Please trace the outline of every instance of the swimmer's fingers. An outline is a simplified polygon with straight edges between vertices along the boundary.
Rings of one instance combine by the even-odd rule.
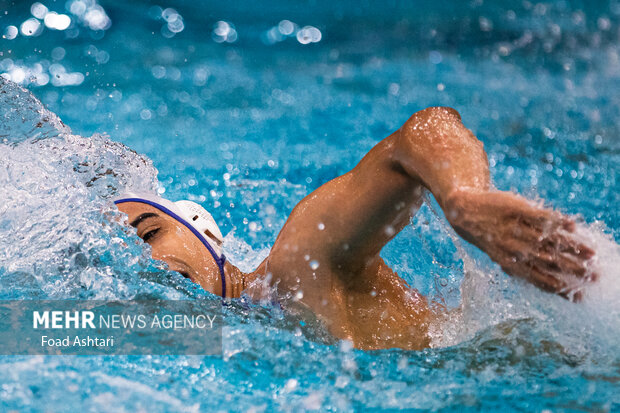
[[[542,239],[538,246],[536,253],[535,263],[565,275],[575,277],[583,282],[597,281],[598,275],[589,268],[590,260],[595,254],[591,248],[573,238],[571,234],[564,233],[563,231],[558,231]]]
[[[555,232],[552,237],[549,237],[544,240],[546,248],[573,256],[577,259],[584,260],[590,260],[595,254],[594,250],[583,243],[576,240],[569,234],[564,234],[560,232]]]
[[[516,219],[523,223],[524,225],[536,230],[540,231],[544,234],[548,234],[556,231],[559,229],[572,233],[575,228],[575,223],[573,219],[558,212],[553,210],[537,206],[525,200],[526,205],[516,213]]]
[[[598,280],[598,274],[590,270],[587,263],[581,260],[578,260],[571,256],[563,253],[551,254],[544,252],[538,252],[530,261],[540,269],[551,272],[555,275],[569,279],[573,279],[583,285],[588,282],[592,282]]]
[[[583,298],[583,292],[579,289],[583,287],[583,283],[573,277],[567,276],[565,274],[542,268],[538,266],[533,266],[530,271],[530,280],[541,289],[555,293],[570,301],[577,302]]]
[[[566,261],[586,267],[586,262],[594,256],[594,251],[584,244],[577,241],[571,235],[558,232],[541,237],[538,243],[538,254],[543,257],[550,257],[550,259]]]
[[[555,270],[549,268],[544,265],[529,264],[528,266],[519,265],[516,263],[512,263],[501,267],[506,272],[524,279],[545,291],[557,294],[566,299],[576,302],[582,300],[583,294],[580,289],[584,285],[574,277],[565,275]]]
[[[550,261],[560,261],[562,269],[578,275],[584,273],[581,269],[586,267],[585,262],[595,255],[594,250],[583,243],[576,240],[573,234],[576,225],[574,219],[555,211],[530,205],[522,210],[520,215],[512,215],[514,226],[511,232],[513,236],[539,246],[538,255]]]
[[[565,236],[564,234],[559,234],[560,242],[556,254],[559,258],[559,262],[562,270],[578,277],[587,282],[593,282],[598,280],[598,273],[592,270],[591,266],[592,262],[591,260],[595,254],[594,250],[584,244]]]
[[[502,262],[512,262],[519,263],[521,268],[516,271],[520,273],[526,273],[527,269],[535,265],[543,269],[557,273],[563,273],[577,277],[583,277],[586,273],[587,268],[584,263],[574,259],[568,255],[555,252],[549,252],[541,249],[540,243],[535,240],[512,239],[505,237],[498,241],[498,245],[507,257]],[[512,266],[511,269],[515,270],[517,266]]]
[[[582,292],[576,293],[588,282],[595,281],[598,277],[596,273],[589,271],[587,259],[582,258],[584,246],[577,243],[568,236],[557,231],[551,234],[542,235],[542,231],[536,230],[526,225],[515,228],[511,228],[509,233],[502,237],[497,237],[495,246],[488,249],[489,255],[497,261],[508,274],[526,279],[544,290],[558,294],[565,298],[574,301],[582,296]]]

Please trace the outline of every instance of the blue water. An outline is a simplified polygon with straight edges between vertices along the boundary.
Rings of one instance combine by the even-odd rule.
[[[0,411],[86,410],[91,411],[342,411],[386,409],[465,411],[612,411],[620,409],[620,249],[619,186],[616,175],[620,153],[620,2],[495,2],[239,2],[232,4],[188,1],[167,2],[74,0],[43,3],[53,15],[44,23],[45,10],[28,2],[0,1],[0,74],[11,82],[0,80],[0,275],[0,299],[83,298],[89,299],[182,298],[217,299],[149,258],[149,252],[132,231],[115,221],[109,198],[126,187],[157,191],[172,199],[189,198],[203,203],[223,227],[226,255],[242,269],[250,269],[265,256],[294,204],[321,184],[353,167],[374,144],[400,126],[412,113],[430,105],[449,105],[459,110],[465,123],[485,144],[497,188],[518,190],[532,199],[543,198],[562,211],[581,215],[581,235],[597,246],[602,280],[588,291],[583,304],[575,305],[507,277],[481,254],[454,236],[431,197],[411,225],[383,250],[383,256],[412,286],[459,311],[435,329],[433,348],[418,352],[395,350],[364,352],[333,340],[275,308],[236,304],[227,309],[223,357],[12,357],[0,356]]]

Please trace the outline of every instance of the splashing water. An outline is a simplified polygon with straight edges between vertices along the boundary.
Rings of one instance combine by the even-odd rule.
[[[105,213],[114,214],[107,200],[122,187],[154,188],[156,172],[150,161],[125,147],[98,134],[88,139],[73,134],[54,114],[46,110],[29,92],[2,78],[0,85],[4,118],[2,124],[2,168],[0,196],[3,200],[1,226],[3,235],[0,244],[3,283],[0,295],[4,298],[120,298],[136,294],[128,291],[126,283],[130,283],[134,273],[140,262],[139,248],[126,248],[119,235],[123,232],[122,226],[106,220]],[[129,269],[125,274],[116,272],[123,260]],[[113,256],[118,262],[110,261]]]
[[[354,16],[347,3],[321,2],[308,13],[267,3],[243,3],[226,12],[203,3],[180,0],[166,10],[145,2],[105,1],[105,11],[95,0],[46,5],[72,19],[66,30],[43,29],[31,37],[20,33],[21,23],[38,18],[26,3],[18,5],[1,25],[0,71],[0,297],[14,299],[67,298],[187,298],[213,301],[217,299],[150,258],[150,252],[111,204],[110,198],[126,188],[163,192],[172,199],[186,197],[206,205],[225,231],[225,255],[246,271],[263,259],[293,205],[318,185],[351,168],[372,145],[398,127],[414,111],[435,103],[457,107],[466,123],[484,141],[497,186],[545,198],[564,211],[582,213],[590,224],[580,224],[579,234],[596,245],[600,282],[588,288],[584,303],[574,305],[503,274],[479,252],[454,236],[432,199],[381,255],[415,288],[452,308],[449,318],[433,327],[433,348],[418,352],[395,350],[363,352],[329,338],[307,318],[299,319],[267,304],[236,300],[226,312],[223,357],[44,357],[0,356],[0,410],[60,411],[76,405],[87,411],[346,411],[380,409],[417,409],[459,411],[617,410],[619,405],[620,351],[619,270],[617,190],[619,85],[618,2],[610,1],[603,7],[572,2],[541,3],[459,2],[426,6],[416,3]],[[2,78],[20,81],[73,128],[75,134],[29,92]],[[105,129],[113,136],[81,137]]]
[[[17,406],[34,397],[33,381],[38,393],[52,380],[67,382],[68,399],[79,400],[92,408],[146,406],[153,399],[170,409],[200,410],[200,393],[220,394],[210,399],[213,403],[226,403],[225,394],[233,394],[236,388],[254,383],[253,393],[242,398],[240,406],[281,406],[292,401],[305,410],[328,405],[341,410],[357,405],[345,395],[359,391],[360,404],[373,405],[369,397],[382,387],[386,393],[376,406],[397,407],[404,403],[421,408],[437,407],[449,383],[479,387],[493,393],[497,385],[520,388],[519,377],[535,370],[577,387],[583,376],[603,381],[618,365],[620,325],[617,274],[620,256],[619,247],[598,227],[581,225],[580,233],[596,245],[602,281],[590,289],[583,304],[578,306],[501,275],[459,242],[445,225],[427,206],[420,215],[434,236],[441,236],[456,246],[456,254],[463,264],[462,308],[435,329],[434,349],[421,352],[388,351],[363,353],[351,350],[350,346],[331,344],[275,308],[234,304],[228,311],[224,358],[176,357],[95,357],[66,360],[43,357],[1,357],[0,364],[12,372],[1,380],[20,391],[0,394],[5,403]],[[46,110],[28,91],[1,79],[0,106],[3,110],[0,185],[2,198],[0,250],[1,255],[0,292],[2,298],[119,298],[154,297],[169,298],[209,296],[176,274],[163,270],[147,256],[149,252],[110,205],[110,198],[124,188],[157,189],[156,171],[149,159],[99,134],[88,138],[74,135],[54,114]],[[267,252],[255,251],[229,233],[225,247],[240,259],[244,254],[248,268]],[[98,391],[92,397],[80,392],[86,381]],[[313,360],[303,368],[296,363],[301,356]],[[47,402],[61,396],[44,391]],[[459,379],[450,378],[455,373],[476,376]],[[76,374],[62,373],[68,363]],[[128,390],[137,400],[119,395]],[[255,385],[262,376],[270,384]],[[333,383],[325,388],[325,379]]]
[[[455,240],[462,258],[465,275],[461,287],[462,304],[437,331],[434,344],[438,346],[455,345],[485,329],[517,320],[527,320],[541,330],[551,334],[554,340],[572,354],[590,355],[600,362],[608,357],[612,362],[620,350],[620,344],[617,339],[620,334],[620,306],[618,302],[620,291],[618,266],[620,262],[620,246],[613,241],[601,225],[590,225],[580,224],[576,231],[577,238],[594,247],[597,254],[591,265],[601,276],[599,281],[586,287],[584,303],[577,305],[548,294],[542,294],[533,286],[523,281],[508,278],[483,257],[477,261],[462,246],[463,242]]]

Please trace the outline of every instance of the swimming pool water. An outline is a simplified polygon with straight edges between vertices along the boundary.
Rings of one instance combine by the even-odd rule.
[[[364,352],[334,341],[274,307],[237,303],[226,309],[223,357],[165,356],[65,357],[0,356],[0,406],[7,411],[54,411],[81,406],[90,411],[267,411],[396,409],[462,411],[611,411],[619,409],[620,346],[618,181],[620,97],[620,2],[544,2],[307,2],[292,4],[274,1],[234,3],[70,0],[66,2],[42,2],[53,14],[45,24],[45,11],[31,2],[0,1],[0,114],[0,299],[81,298],[92,299],[185,298],[217,300],[179,275],[162,270],[133,232],[101,213],[116,215],[108,200],[122,188],[152,189],[172,199],[190,198],[202,203],[222,226],[227,257],[246,270],[262,260],[295,203],[321,184],[353,167],[374,144],[400,126],[413,112],[432,105],[449,105],[459,110],[465,124],[486,144],[495,186],[542,198],[565,212],[581,214],[585,223],[580,231],[598,247],[602,281],[589,290],[584,304],[574,305],[507,277],[476,250],[454,236],[431,198],[410,225],[383,252],[384,257],[411,285],[454,308],[463,300],[463,310],[436,330],[434,348],[418,352],[391,350]]]

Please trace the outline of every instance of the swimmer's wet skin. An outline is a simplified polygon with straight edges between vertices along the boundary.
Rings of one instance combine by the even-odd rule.
[[[558,212],[544,208],[510,192],[497,191],[491,187],[487,157],[482,143],[462,124],[459,113],[450,108],[432,107],[416,113],[398,130],[380,142],[349,172],[325,184],[306,197],[295,207],[278,236],[268,256],[254,272],[244,273],[227,261],[224,266],[225,280],[221,280],[216,257],[206,252],[206,248],[187,226],[153,206],[138,202],[125,202],[118,205],[137,229],[138,235],[151,245],[153,257],[168,263],[170,269],[180,272],[210,292],[221,295],[226,284],[225,297],[239,297],[243,290],[257,300],[266,294],[265,285],[277,285],[279,295],[294,294],[319,317],[336,337],[352,341],[356,347],[364,349],[392,348],[419,349],[429,346],[428,325],[442,309],[430,308],[426,299],[406,284],[379,256],[381,249],[408,224],[421,205],[425,189],[433,194],[457,233],[483,251],[509,274],[525,279],[543,289],[573,300],[580,300],[582,287],[597,276],[587,268],[594,251],[573,238],[574,221]]]

